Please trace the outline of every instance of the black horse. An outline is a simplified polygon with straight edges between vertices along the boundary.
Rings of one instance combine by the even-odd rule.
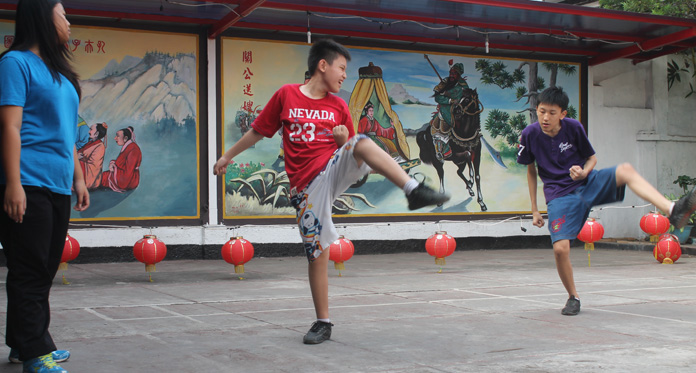
[[[488,211],[481,193],[479,169],[482,145],[481,141],[480,114],[483,110],[483,106],[479,100],[478,95],[475,89],[465,88],[462,99],[457,103],[452,105],[452,111],[453,125],[448,129],[446,123],[435,115],[428,126],[422,131],[417,133],[416,139],[420,149],[420,157],[422,161],[435,167],[440,180],[440,191],[444,193],[444,161],[451,161],[456,164],[458,168],[457,173],[465,183],[470,196],[474,197],[473,185],[475,180],[477,192],[477,200],[482,211]],[[442,161],[437,158],[432,133],[441,132],[449,136],[448,144],[452,154]],[[464,172],[469,166],[469,178],[465,177]]]

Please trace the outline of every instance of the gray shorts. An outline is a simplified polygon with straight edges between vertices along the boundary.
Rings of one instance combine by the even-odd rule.
[[[361,134],[353,137],[340,148],[336,150],[324,168],[308,185],[304,190],[294,193],[291,197],[291,202],[296,210],[297,222],[305,251],[310,262],[321,255],[324,249],[328,247],[339,237],[332,220],[332,207],[335,200],[353,184],[372,170],[365,162],[359,167],[353,155],[356,144],[362,140],[372,141],[366,136]]]

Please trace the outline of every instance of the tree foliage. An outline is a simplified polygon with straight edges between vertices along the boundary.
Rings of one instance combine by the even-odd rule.
[[[475,69],[481,73],[480,82],[486,85],[495,85],[504,90],[514,90],[516,99],[515,101],[524,103],[525,108],[513,115],[497,109],[490,110],[485,123],[485,129],[490,133],[492,137],[502,139],[503,153],[516,154],[512,150],[517,148],[521,132],[528,124],[538,121],[536,114],[537,95],[548,86],[555,87],[557,78],[559,72],[570,77],[577,73],[577,67],[572,65],[552,63],[540,63],[532,61],[524,61],[516,68],[509,70],[507,65],[501,61],[492,61],[485,59],[478,59],[475,64]],[[543,77],[539,75],[539,65],[543,66],[549,74],[548,81]],[[577,111],[571,105],[568,109],[568,117],[577,118]],[[528,71],[522,70],[527,67]]]
[[[692,0],[600,0],[600,6],[603,8],[633,12],[648,13],[656,15],[671,16],[683,18],[689,18],[696,19],[696,3]]]

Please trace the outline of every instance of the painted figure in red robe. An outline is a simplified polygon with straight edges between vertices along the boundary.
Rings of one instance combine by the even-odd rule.
[[[91,126],[89,132],[89,141],[81,148],[77,152],[79,161],[82,168],[87,188],[91,190],[98,188],[101,184],[103,161],[106,148],[106,137],[108,126],[106,123],[96,123]]]
[[[109,170],[102,172],[101,183],[102,187],[110,188],[114,191],[119,192],[135,189],[139,185],[140,177],[140,167],[142,159],[142,154],[140,148],[135,142],[133,127],[129,127],[117,131],[115,138],[116,143],[122,147],[117,159],[109,162]]]

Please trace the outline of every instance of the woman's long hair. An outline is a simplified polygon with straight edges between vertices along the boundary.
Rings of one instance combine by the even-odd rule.
[[[47,66],[54,80],[60,83],[60,74],[64,75],[72,84],[81,98],[81,90],[78,80],[78,76],[71,66],[72,54],[67,46],[58,40],[58,34],[53,19],[53,9],[61,0],[20,0],[17,6],[15,24],[15,33],[14,40],[8,51],[2,53],[0,57],[13,50],[25,51],[37,44],[42,58]]]

